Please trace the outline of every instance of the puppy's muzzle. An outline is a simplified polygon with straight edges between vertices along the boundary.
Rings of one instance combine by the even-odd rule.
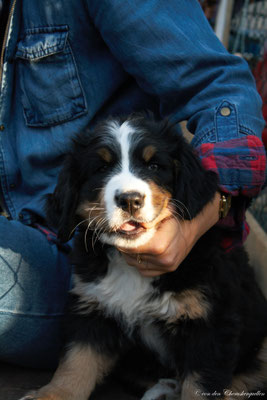
[[[134,191],[128,191],[130,192],[125,192],[119,193],[121,192],[116,192],[115,197],[115,201],[116,205],[124,211],[128,212],[130,215],[134,216],[137,211],[141,209],[144,205],[144,200],[145,196],[138,192]]]

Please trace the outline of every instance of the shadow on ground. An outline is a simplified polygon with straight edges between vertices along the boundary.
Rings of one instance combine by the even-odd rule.
[[[0,400],[18,400],[29,390],[38,388],[49,382],[52,376],[52,372],[23,368],[6,364],[0,364]],[[126,393],[118,383],[110,382],[98,389],[91,398],[91,400],[138,400],[138,398]]]

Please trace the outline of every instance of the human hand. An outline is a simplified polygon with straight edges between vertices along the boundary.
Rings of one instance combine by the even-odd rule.
[[[203,210],[192,220],[182,220],[172,217],[162,221],[152,239],[144,245],[132,250],[120,248],[121,253],[129,265],[138,269],[143,276],[149,277],[153,277],[161,275],[165,273],[175,271],[191,250],[199,238],[213,226],[219,220],[219,212],[220,194],[217,192],[213,200],[205,206]]]

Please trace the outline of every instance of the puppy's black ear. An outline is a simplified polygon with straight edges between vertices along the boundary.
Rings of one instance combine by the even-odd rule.
[[[66,158],[61,171],[59,175],[58,182],[53,194],[48,194],[46,201],[46,215],[48,224],[52,226],[58,230],[58,237],[62,242],[66,242],[71,238],[73,230],[77,222],[76,221],[75,213],[77,208],[80,182],[79,181],[79,174],[76,167],[76,163],[74,157],[70,153]]]
[[[194,152],[192,147],[184,139],[181,148],[179,150],[179,158],[175,166],[176,170],[175,198],[185,206],[181,206],[185,219],[192,219],[203,209],[206,204],[212,200],[218,188],[218,176],[212,171],[205,170],[196,154]]]

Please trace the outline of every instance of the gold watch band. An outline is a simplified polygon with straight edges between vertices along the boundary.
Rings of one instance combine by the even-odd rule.
[[[225,218],[228,214],[229,211],[231,207],[231,195],[227,194],[221,193],[221,197],[219,205],[219,218],[221,219]]]

